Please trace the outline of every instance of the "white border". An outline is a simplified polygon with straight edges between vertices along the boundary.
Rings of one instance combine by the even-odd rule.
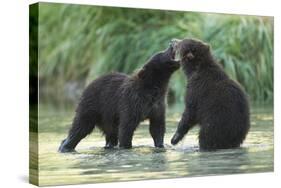
[[[1,148],[0,160],[1,174],[1,179],[0,183],[1,187],[32,187],[28,182],[28,4],[38,1],[11,1],[1,2],[0,13],[0,34],[1,56],[0,81],[1,89],[0,93],[1,107],[1,134],[0,138]],[[67,186],[70,187],[122,187],[126,186],[139,187],[197,187],[233,187],[277,187],[281,177],[280,154],[280,121],[280,78],[277,76],[281,69],[280,65],[281,61],[280,52],[281,36],[281,25],[280,6],[277,0],[175,0],[171,1],[167,0],[77,0],[54,0],[53,2],[104,5],[128,7],[151,8],[175,10],[181,10],[207,12],[211,12],[273,16],[275,17],[275,51],[274,78],[275,86],[274,90],[275,98],[274,115],[275,127],[275,172],[271,173],[236,175],[189,178],[157,180],[116,183],[94,184],[85,185]]]

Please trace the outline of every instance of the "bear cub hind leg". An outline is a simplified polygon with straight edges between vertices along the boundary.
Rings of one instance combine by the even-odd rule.
[[[75,148],[79,142],[89,134],[91,133],[95,126],[95,121],[91,118],[83,116],[76,116],[74,119],[71,129],[69,131],[67,138],[63,140],[59,148],[59,152],[63,153],[68,152],[74,152],[75,150]]]

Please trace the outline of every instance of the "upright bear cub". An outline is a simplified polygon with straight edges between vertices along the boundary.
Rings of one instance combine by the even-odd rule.
[[[200,126],[199,141],[200,149],[207,150],[223,149],[239,147],[247,135],[250,126],[249,119],[249,112],[248,101],[246,95],[242,89],[237,83],[230,79],[219,65],[214,60],[208,45],[200,41],[192,39],[185,39],[181,41],[174,41],[173,45],[180,57],[180,62],[187,77],[188,81],[186,97],[185,110],[180,121],[176,132],[171,141],[173,145],[177,144],[191,128],[197,124],[201,125]]]
[[[78,143],[93,130],[96,125],[104,134],[106,142],[106,148],[110,148],[115,146],[119,143],[120,148],[131,148],[133,133],[141,121],[148,118],[150,122],[149,130],[154,142],[155,147],[163,147],[163,141],[165,129],[165,96],[167,89],[169,80],[173,72],[179,68],[179,62],[174,60],[175,52],[171,46],[163,52],[158,53],[149,60],[139,72],[131,76],[119,73],[114,73],[103,76],[92,82],[86,89],[83,94],[76,110],[76,114],[67,138],[63,140],[59,149],[60,152],[69,152],[73,151]]]

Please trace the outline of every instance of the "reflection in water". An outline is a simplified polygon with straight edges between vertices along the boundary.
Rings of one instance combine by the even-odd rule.
[[[264,172],[273,171],[273,125],[272,108],[268,109],[255,109],[252,115],[252,127],[246,140],[241,149],[220,150],[215,152],[205,152],[199,151],[197,135],[198,135],[198,129],[192,130],[180,144],[175,147],[168,144],[176,128],[178,115],[169,115],[167,122],[167,132],[165,136],[165,149],[154,148],[152,139],[149,134],[147,123],[142,124],[135,133],[132,149],[104,149],[104,139],[98,131],[94,131],[91,135],[84,139],[77,147],[77,153],[63,154],[57,152],[60,141],[64,138],[72,118],[74,114],[63,111],[55,112],[44,106],[40,108],[39,124],[39,160],[40,176],[39,181],[41,185],[71,184],[136,180],[145,179],[150,179],[171,178],[191,176],[213,175],[226,174],[243,173]],[[31,138],[36,139],[36,134],[31,133]],[[31,171],[37,165],[31,165]],[[32,157],[36,155],[31,153]]]
[[[192,162],[187,163],[187,169],[192,172],[193,175],[197,175],[206,174],[210,175],[215,174],[221,174],[240,173],[244,172],[243,168],[240,167],[251,164],[248,157],[248,153],[247,149],[243,148],[237,151],[235,150],[223,150],[215,152],[200,152],[197,156],[193,158]]]
[[[130,173],[130,171],[134,172],[137,169],[143,172],[162,171],[166,170],[167,166],[166,167],[166,162],[165,149],[155,149],[151,147],[139,146],[130,150],[123,150],[115,149],[111,150],[105,149],[99,149],[96,151],[85,154],[81,154],[78,158],[78,162],[76,165],[77,168],[87,169],[81,173],[82,175],[87,174],[85,175],[96,173],[98,172],[95,168],[101,169],[103,171],[111,173]],[[99,162],[97,165],[97,160]]]

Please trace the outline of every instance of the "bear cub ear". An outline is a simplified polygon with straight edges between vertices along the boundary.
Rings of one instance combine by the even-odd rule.
[[[203,43],[207,50],[209,51],[210,49],[210,45],[206,43]]]
[[[143,78],[145,74],[145,67],[143,67],[137,74],[137,75],[139,78]]]

